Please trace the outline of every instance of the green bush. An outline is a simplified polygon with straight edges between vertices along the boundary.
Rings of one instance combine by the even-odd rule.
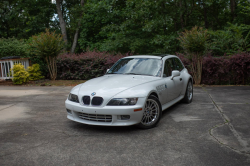
[[[29,80],[36,81],[34,80],[39,80],[45,77],[41,75],[40,66],[39,64],[33,64],[33,65],[28,67],[29,79]]]
[[[239,52],[246,52],[250,51],[250,26],[242,24],[243,25],[237,25],[229,24],[230,26],[225,28],[224,30],[220,30],[214,31],[210,30],[208,32],[210,36],[210,45],[209,50],[213,55],[220,56],[225,55],[223,54],[231,55],[235,54]]]
[[[12,67],[14,68],[11,68],[11,72],[12,70],[14,74],[13,73],[13,77],[12,81],[15,83],[13,84],[22,84],[28,82],[29,78],[29,73],[25,70],[23,65],[19,63],[20,64],[16,64]]]
[[[14,38],[10,38],[6,39],[5,38],[1,38],[0,41],[0,58],[8,56],[14,56],[27,57],[27,52],[29,45],[23,40],[18,40]]]

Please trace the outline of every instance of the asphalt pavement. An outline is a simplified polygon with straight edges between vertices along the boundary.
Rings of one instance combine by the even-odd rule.
[[[144,165],[195,166],[220,166],[224,165],[229,166],[250,166],[250,86],[195,87],[193,102],[189,104],[178,103],[163,112],[163,116],[158,126],[152,129],[144,130],[139,129],[134,126],[122,127],[114,127],[92,126],[74,122],[67,119],[64,103],[72,87],[33,87],[11,86],[0,86],[0,165],[32,165],[135,165]]]

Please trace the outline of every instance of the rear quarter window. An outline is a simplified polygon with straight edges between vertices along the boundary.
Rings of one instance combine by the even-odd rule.
[[[173,58],[175,65],[175,70],[182,71],[184,68],[183,64],[182,64],[178,58]]]

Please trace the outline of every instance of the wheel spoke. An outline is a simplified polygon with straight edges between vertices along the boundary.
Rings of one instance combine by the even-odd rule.
[[[159,109],[160,111],[158,103],[154,100],[150,99],[148,99],[145,104],[143,116],[141,122],[143,125],[148,126],[149,126],[153,124],[157,121],[159,114]]]

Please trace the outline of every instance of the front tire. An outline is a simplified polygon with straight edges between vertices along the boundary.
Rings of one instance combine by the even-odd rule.
[[[137,125],[139,128],[148,129],[155,127],[159,122],[161,118],[162,114],[162,110],[161,105],[157,97],[150,95],[146,101],[144,108],[143,116],[140,123]]]
[[[191,80],[188,81],[190,82],[188,82],[185,95],[182,101],[183,101],[183,102],[188,104],[192,102],[193,96],[193,84]]]

